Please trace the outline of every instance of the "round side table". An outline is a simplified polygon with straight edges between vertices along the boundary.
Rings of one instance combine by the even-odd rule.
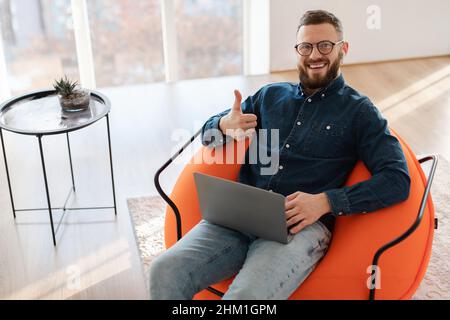
[[[117,215],[112,156],[109,117],[111,106],[109,99],[99,92],[91,91],[89,108],[83,111],[67,112],[62,110],[55,90],[49,90],[31,92],[8,100],[0,105],[0,136],[13,215],[16,219],[16,212],[27,211],[37,211],[48,210],[51,228],[53,243],[56,247],[56,234],[66,211],[75,210],[110,209],[114,209],[115,216]],[[112,188],[113,206],[105,207],[68,208],[67,204],[73,192],[75,194],[75,181],[73,171],[69,133],[86,127],[102,119],[106,118]],[[3,134],[3,130],[19,134],[36,136],[38,141],[43,174],[47,201],[47,208],[38,208],[16,209],[14,201]],[[61,133],[66,135],[72,181],[72,185],[63,207],[52,207],[49,192],[44,154],[42,144],[42,138],[47,135],[56,135]],[[55,209],[64,211],[58,224],[55,229],[52,213]]]

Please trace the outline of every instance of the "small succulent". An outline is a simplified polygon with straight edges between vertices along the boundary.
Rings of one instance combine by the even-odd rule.
[[[63,97],[69,97],[73,95],[73,94],[77,92],[78,83],[79,82],[70,80],[67,76],[63,76],[65,77],[58,80],[57,79],[53,85],[53,86],[57,93],[57,94],[62,96]]]

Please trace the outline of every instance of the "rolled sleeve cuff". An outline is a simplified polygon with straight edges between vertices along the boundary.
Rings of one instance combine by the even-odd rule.
[[[219,129],[219,125],[220,119],[223,117],[218,116],[214,118],[211,122],[209,126],[210,129],[216,129],[221,130]]]
[[[345,215],[350,213],[350,204],[347,196],[344,190],[342,189],[333,189],[331,190],[325,191],[326,196],[327,195],[330,206],[332,210],[332,214],[337,217],[340,216]]]
[[[204,132],[203,141],[207,141],[207,145],[211,147],[217,147],[222,145],[232,140],[232,138],[222,133],[219,127],[219,122],[222,117],[223,116],[216,116],[206,123],[205,127],[204,128]],[[216,137],[220,139],[215,139]]]
[[[220,131],[219,126],[219,122],[221,118],[220,116],[217,116],[212,118],[205,124],[204,131],[213,130],[215,129]]]

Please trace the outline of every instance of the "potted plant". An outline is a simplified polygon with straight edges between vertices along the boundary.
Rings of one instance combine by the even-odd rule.
[[[72,81],[66,76],[55,81],[53,86],[56,91],[61,106],[63,111],[72,112],[80,111],[85,110],[89,107],[90,101],[90,92],[79,85],[77,81]]]

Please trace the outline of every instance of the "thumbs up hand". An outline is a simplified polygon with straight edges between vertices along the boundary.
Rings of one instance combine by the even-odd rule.
[[[242,114],[241,104],[242,100],[242,96],[240,92],[238,90],[234,90],[235,100],[232,108],[231,111],[240,114]]]
[[[242,95],[238,90],[234,90],[235,100],[233,105],[229,113],[225,116],[220,119],[219,126],[220,130],[225,134],[230,136],[239,141],[251,136],[255,132],[255,128],[257,125],[257,116],[254,114],[243,114],[241,107]]]

